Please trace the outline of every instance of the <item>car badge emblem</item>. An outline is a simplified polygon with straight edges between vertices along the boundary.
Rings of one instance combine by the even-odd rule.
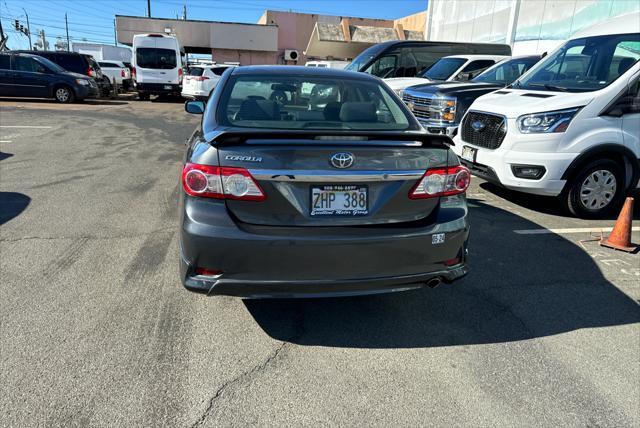
[[[483,130],[485,127],[485,123],[480,120],[476,120],[471,123],[471,125],[472,129],[477,132],[479,132]]]
[[[351,167],[355,161],[355,157],[353,154],[345,152],[339,152],[341,153],[336,153],[331,156],[330,161],[331,165],[336,168],[343,169]]]
[[[409,109],[410,110],[414,110],[415,108],[415,104],[412,102],[407,102],[406,104]]]

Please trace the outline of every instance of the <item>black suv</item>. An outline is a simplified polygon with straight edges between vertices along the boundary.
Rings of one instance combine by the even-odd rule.
[[[99,92],[98,86],[94,80],[84,75],[70,72],[45,58],[25,53],[7,52],[0,54],[0,96],[54,98],[59,102],[66,103],[98,96]]]
[[[71,72],[85,75],[94,79],[98,85],[101,96],[107,96],[111,90],[111,85],[108,79],[104,77],[101,69],[99,65],[91,55],[83,54],[75,52],[49,51],[15,51],[22,53],[27,53],[43,57],[57,64],[64,69]]]

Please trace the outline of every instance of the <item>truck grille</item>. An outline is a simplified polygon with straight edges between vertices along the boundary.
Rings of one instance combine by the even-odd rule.
[[[430,106],[431,104],[431,98],[426,98],[418,97],[405,93],[403,96],[403,100],[405,104],[410,102],[416,105],[425,106]]]
[[[468,112],[461,125],[461,137],[463,141],[481,147],[491,149],[495,149],[501,146],[506,134],[506,126],[505,119],[500,116],[490,114],[475,112]]]

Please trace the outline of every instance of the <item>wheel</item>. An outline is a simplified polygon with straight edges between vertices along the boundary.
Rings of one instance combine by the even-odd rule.
[[[146,93],[139,92],[138,95],[139,100],[144,101],[146,101],[150,99],[150,94]]]
[[[59,86],[54,89],[54,96],[57,102],[64,103],[70,103],[74,101],[75,97],[73,90],[67,86]]]
[[[609,159],[600,159],[587,164],[568,182],[565,196],[568,210],[577,217],[591,219],[600,218],[607,215],[620,204],[625,194],[624,172],[623,168],[619,163]]]

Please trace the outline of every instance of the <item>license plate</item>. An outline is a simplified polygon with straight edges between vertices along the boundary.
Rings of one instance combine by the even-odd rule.
[[[367,186],[359,185],[326,185],[322,186],[311,186],[311,205],[310,216],[362,216],[368,214],[368,190]]]
[[[467,146],[463,146],[462,151],[461,157],[466,160],[475,163],[476,161],[477,150],[474,148]]]
[[[172,89],[172,86],[170,85],[164,85],[164,89],[168,90]]]

